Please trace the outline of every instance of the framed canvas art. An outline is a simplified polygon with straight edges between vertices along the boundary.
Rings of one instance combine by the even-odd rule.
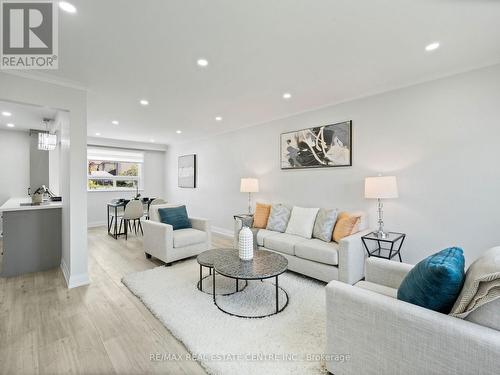
[[[178,157],[178,186],[184,188],[196,188],[196,155],[194,154],[192,155],[186,155]]]
[[[352,166],[352,121],[346,121],[340,123],[309,128],[301,130],[284,133],[280,135],[281,152],[281,169],[298,169],[340,167]]]

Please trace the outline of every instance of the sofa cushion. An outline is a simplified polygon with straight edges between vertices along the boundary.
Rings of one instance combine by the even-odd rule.
[[[313,230],[313,237],[329,243],[332,239],[333,231],[337,218],[338,213],[336,209],[327,209],[321,208],[318,212],[315,222]]]
[[[264,247],[272,250],[291,255],[295,255],[294,246],[300,242],[309,241],[299,236],[283,233],[279,233],[276,235],[268,236],[264,238]]]
[[[465,320],[487,327],[500,331],[500,298],[499,298],[482,305],[473,311],[465,317]]]
[[[173,244],[174,248],[184,247],[201,243],[207,241],[207,233],[199,230],[190,228],[185,229],[173,230]]]
[[[291,212],[291,208],[287,206],[280,204],[272,204],[271,210],[266,229],[283,233],[286,230],[290,216]]]
[[[286,229],[286,233],[300,236],[309,239],[311,238],[314,225],[319,208],[306,208],[294,206]]]
[[[350,211],[346,212],[349,216],[353,216],[361,218],[360,219],[355,228],[356,232],[365,230],[369,228],[368,217],[368,216],[365,211],[361,211],[357,210],[359,211]]]
[[[443,250],[426,258],[413,267],[412,269],[403,280],[398,290],[397,299],[436,311],[447,314],[449,313],[462,288],[465,278],[464,266],[465,262],[462,249],[456,247],[452,247]]]
[[[355,284],[356,287],[359,287],[363,289],[368,290],[384,295],[394,298],[398,297],[397,296],[397,289],[378,284],[362,280]]]
[[[253,227],[258,228],[266,228],[269,216],[270,215],[271,205],[259,203],[257,201],[256,206],[255,213],[253,217]]]
[[[360,216],[353,216],[346,212],[341,212],[338,216],[337,221],[334,228],[333,235],[333,240],[338,243],[341,239],[357,232],[357,226],[359,228]]]
[[[258,229],[256,235],[256,241],[258,246],[264,246],[264,241],[268,236],[272,236],[280,234],[280,232],[273,231],[265,229]]]
[[[160,208],[158,210],[161,222],[165,224],[168,224],[172,226],[174,231],[180,229],[191,228],[192,226],[187,214],[186,206],[183,205],[178,207]]]
[[[298,257],[326,264],[333,265],[338,265],[338,244],[334,242],[325,242],[318,239],[313,239],[305,241],[295,244],[295,255]]]

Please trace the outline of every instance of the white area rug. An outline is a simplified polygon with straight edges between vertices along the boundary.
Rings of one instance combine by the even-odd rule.
[[[280,276],[279,285],[285,289],[289,296],[289,303],[285,310],[275,316],[259,319],[247,319],[234,317],[221,312],[213,303],[212,296],[199,291],[196,286],[199,276],[199,267],[195,259],[175,263],[170,267],[161,267],[125,276],[122,281],[180,341],[184,343],[188,350],[210,374],[320,374],[326,372],[319,358],[324,351],[326,341],[324,284],[292,273],[286,273]],[[252,302],[244,307],[245,313],[249,313],[250,306],[254,306],[254,312],[261,312],[273,305],[275,298],[274,288],[270,285],[259,281],[250,281],[246,289],[242,292],[229,296],[218,296],[218,302],[224,303],[224,308],[237,309],[239,303]],[[245,293],[249,297],[255,296],[248,300],[244,299]],[[212,284],[205,283],[204,289]],[[219,279],[215,282],[219,285]]]

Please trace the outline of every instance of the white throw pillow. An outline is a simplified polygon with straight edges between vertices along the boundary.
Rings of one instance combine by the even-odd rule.
[[[286,233],[291,234],[297,235],[302,237],[310,239],[312,237],[312,233],[315,221],[319,208],[306,208],[298,207],[294,206],[292,210],[291,216],[286,229]]]

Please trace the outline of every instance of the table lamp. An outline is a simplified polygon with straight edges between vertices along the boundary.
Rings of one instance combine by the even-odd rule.
[[[395,176],[378,176],[376,177],[369,177],[365,178],[365,198],[374,199],[378,199],[378,222],[379,226],[377,231],[373,233],[380,238],[387,238],[389,233],[384,232],[383,209],[382,199],[398,198],[398,190],[396,178]]]
[[[251,194],[254,193],[259,192],[259,188],[258,179],[254,178],[241,178],[240,191],[244,193],[248,193],[248,213],[251,214]]]

